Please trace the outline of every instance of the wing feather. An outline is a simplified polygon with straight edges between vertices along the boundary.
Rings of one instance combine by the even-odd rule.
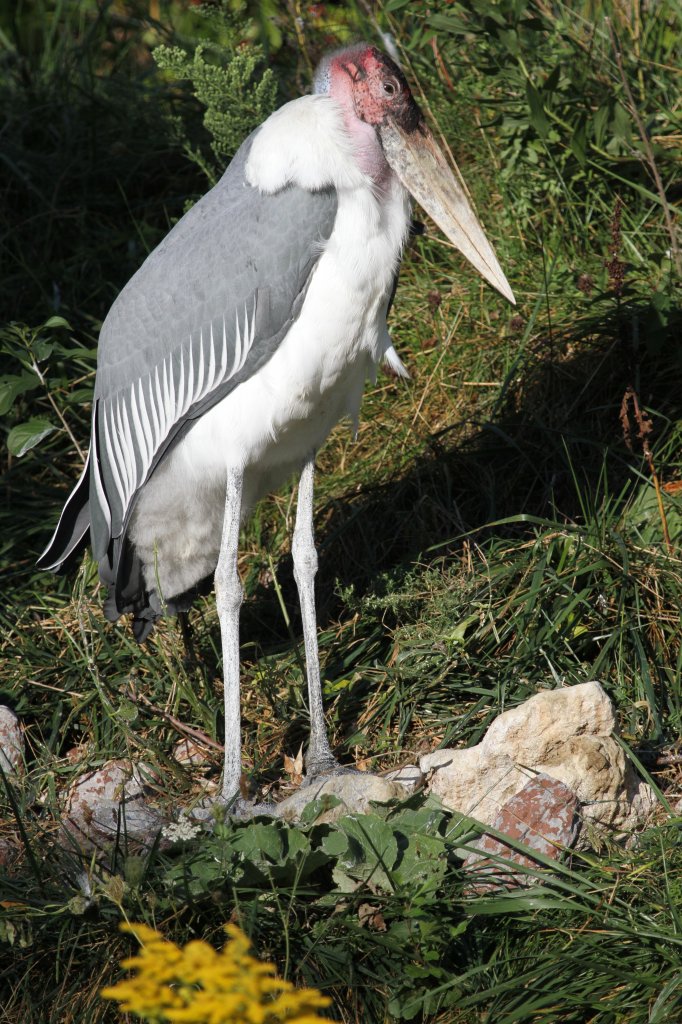
[[[57,569],[83,542],[84,524],[89,516],[92,548],[105,583],[115,584],[114,612],[144,609],[148,596],[140,591],[139,568],[126,540],[126,530],[138,493],[165,453],[200,416],[260,369],[270,359],[300,311],[313,270],[333,229],[338,200],[332,187],[312,192],[290,184],[273,194],[263,194],[246,182],[245,167],[255,133],[243,145],[218,184],[181,219],[124,288],[109,312],[100,334],[90,459],[40,564]]]
[[[122,291],[106,319],[101,332],[92,430],[100,439],[96,458],[91,460],[90,493],[93,550],[100,560],[100,571],[107,582],[117,581],[127,526],[138,493],[167,450],[181,438],[192,422],[252,375],[271,357],[300,311],[310,277],[333,227],[338,200],[332,188],[313,193],[291,185],[272,195],[263,195],[245,181],[244,170],[253,136],[242,147],[218,185],[199,201],[177,224]]]

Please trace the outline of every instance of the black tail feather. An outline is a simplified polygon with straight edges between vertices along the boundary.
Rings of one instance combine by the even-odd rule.
[[[163,615],[174,615],[188,610],[197,596],[210,590],[212,579],[208,578],[187,592],[162,602],[156,592],[147,590],[141,564],[134,547],[124,531],[121,536],[111,539],[106,555],[99,560],[99,576],[108,588],[108,595],[105,599],[104,610],[107,620],[116,621],[122,614],[133,613],[133,632],[138,643],[143,642],[152,631],[155,621]],[[82,474],[66,503],[50,542],[36,563],[39,569],[60,572],[70,567],[87,546],[89,540],[90,522],[89,489],[90,483],[90,454]]]

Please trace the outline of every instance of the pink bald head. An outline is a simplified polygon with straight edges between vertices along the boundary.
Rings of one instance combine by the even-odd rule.
[[[320,64],[315,75],[315,92],[329,94],[342,108],[346,128],[353,141],[357,159],[362,169],[379,184],[385,184],[391,172],[383,152],[377,129],[390,119],[407,132],[413,132],[423,120],[422,113],[413,98],[407,82],[400,68],[386,55],[372,45],[362,43],[327,55]]]
[[[315,77],[315,92],[329,95],[339,106],[353,146],[355,160],[363,172],[371,176],[378,189],[383,191],[396,179],[420,204],[451,241],[490,284],[511,302],[516,300],[477,218],[459,172],[455,174],[430,131],[402,73],[396,63],[375,47],[365,43],[330,54],[321,62]]]

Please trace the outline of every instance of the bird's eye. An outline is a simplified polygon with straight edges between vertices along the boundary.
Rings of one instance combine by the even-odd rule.
[[[387,81],[383,83],[383,89],[386,95],[390,97],[394,96],[397,91],[397,87],[395,83],[391,81]]]

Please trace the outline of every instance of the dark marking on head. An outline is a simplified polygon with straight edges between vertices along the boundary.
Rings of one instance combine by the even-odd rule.
[[[414,99],[407,81],[401,69],[389,56],[374,46],[366,43],[361,43],[327,55],[320,64],[315,76],[315,91],[335,94],[333,79],[340,83],[345,79],[350,85],[349,103],[352,99],[353,112],[360,120],[374,127],[378,127],[390,120],[398,124],[404,132],[413,133],[424,121],[422,113]],[[347,91],[341,88],[341,95]]]
[[[354,98],[357,114],[365,121],[376,126],[384,123],[389,118],[396,122],[403,130],[410,133],[417,129],[424,119],[421,111],[413,97],[408,82],[399,66],[386,54],[374,46],[368,46],[362,56],[361,65],[365,73],[363,82],[358,84]]]

